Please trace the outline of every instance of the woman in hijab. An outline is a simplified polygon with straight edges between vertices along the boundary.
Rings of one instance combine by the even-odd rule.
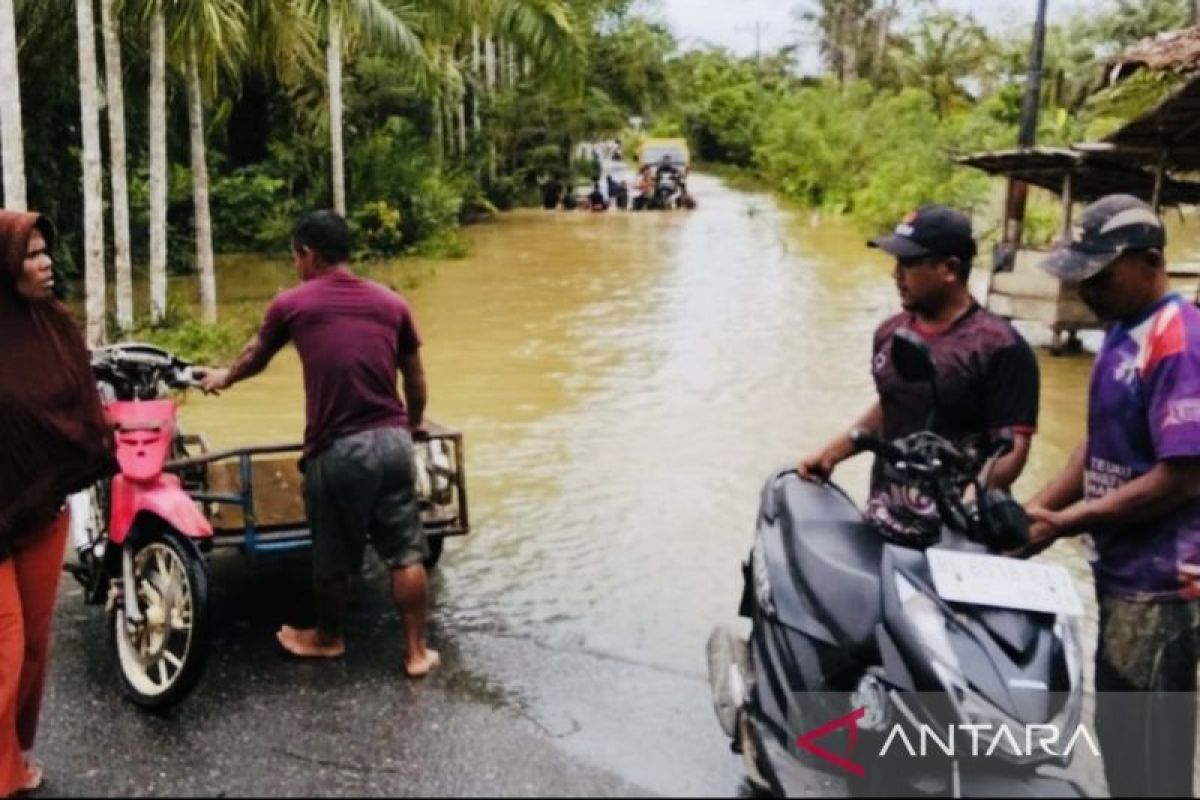
[[[50,252],[54,237],[51,223],[41,215],[0,211],[0,341],[5,345],[0,361],[0,797],[38,788],[43,768],[29,754],[36,736],[48,656],[51,625],[68,524],[63,499],[116,472],[111,429],[104,416],[90,368],[89,355],[76,324],[65,307],[55,298]]]

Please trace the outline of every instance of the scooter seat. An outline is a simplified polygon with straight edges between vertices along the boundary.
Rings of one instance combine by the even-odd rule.
[[[884,541],[877,531],[864,522],[857,509],[827,488],[797,481],[788,481],[781,518],[785,535],[790,537],[795,547],[796,562],[806,595],[829,630],[850,649],[859,652],[873,648],[875,627],[882,617],[880,572]]]

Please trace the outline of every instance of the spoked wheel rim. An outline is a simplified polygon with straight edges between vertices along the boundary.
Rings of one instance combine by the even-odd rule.
[[[195,628],[194,595],[186,566],[177,552],[162,542],[152,542],[139,550],[134,558],[133,571],[138,609],[143,616],[143,621],[131,626],[126,624],[124,602],[119,600],[114,621],[119,662],[126,678],[136,691],[147,696],[161,695],[171,689],[183,672],[192,648]]]

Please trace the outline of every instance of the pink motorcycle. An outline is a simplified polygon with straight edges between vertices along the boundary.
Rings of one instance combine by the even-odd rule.
[[[67,566],[83,586],[86,603],[105,604],[116,661],[125,692],[135,704],[148,708],[166,708],[184,699],[200,679],[209,655],[209,554],[219,550],[235,551],[252,560],[306,552],[311,546],[311,534],[299,490],[302,480],[297,463],[301,443],[269,444],[210,452],[203,436],[183,434],[178,428],[172,392],[195,385],[190,365],[160,348],[141,344],[121,344],[94,350],[92,368],[116,433],[120,474],[70,499],[75,562]],[[430,423],[428,434],[415,447],[421,520],[430,544],[429,570],[437,564],[445,538],[468,534],[469,526],[462,433]]]
[[[91,364],[108,414],[114,426],[120,473],[72,499],[72,538],[79,562],[67,566],[83,586],[87,603],[105,603],[116,662],[127,695],[137,704],[149,708],[167,708],[185,697],[203,675],[209,649],[208,566],[200,547],[213,538],[213,528],[177,476],[163,471],[166,462],[180,455],[175,403],[170,391],[195,385],[190,366],[165,351],[149,345],[121,344],[94,350]]]

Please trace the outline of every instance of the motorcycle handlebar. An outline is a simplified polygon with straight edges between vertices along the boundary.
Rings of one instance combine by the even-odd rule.
[[[196,378],[193,369],[190,365],[184,365],[175,368],[168,385],[174,388],[188,389],[189,388],[199,388],[201,384],[200,380]]]
[[[859,429],[855,429],[850,432],[850,439],[857,451],[866,451],[874,453],[892,462],[902,461],[906,458],[904,452],[893,444],[869,432]]]

